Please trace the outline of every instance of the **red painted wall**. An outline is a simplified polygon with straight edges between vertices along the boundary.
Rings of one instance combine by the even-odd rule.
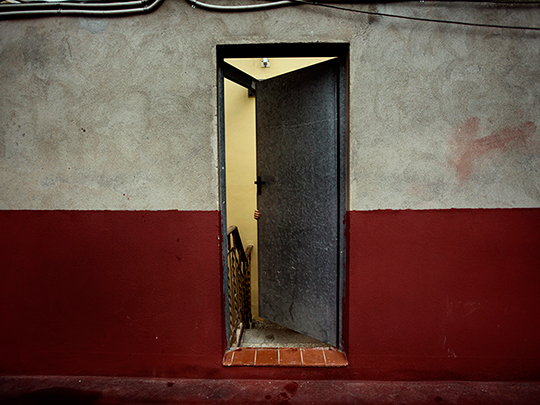
[[[213,212],[148,211],[1,211],[0,216],[0,245],[2,249],[2,264],[0,290],[0,351],[0,373],[138,375],[165,375],[189,371],[197,366],[200,358],[221,351],[220,333],[222,320],[217,315],[221,310],[219,213]],[[217,357],[210,367],[218,368]]]
[[[362,374],[374,378],[532,379],[539,379],[540,373],[540,209],[454,210],[354,212],[350,214],[350,311],[349,318],[350,336],[349,353],[352,366],[363,368]]]
[[[357,211],[349,213],[346,348],[351,367],[339,369],[222,368],[221,361],[224,344],[219,213],[204,211],[0,211],[0,326],[0,374],[122,375],[196,378],[399,379],[539,380],[540,372],[540,209],[502,210]]]

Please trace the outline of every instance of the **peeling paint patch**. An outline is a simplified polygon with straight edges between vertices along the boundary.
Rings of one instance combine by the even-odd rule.
[[[501,129],[483,137],[478,137],[482,129],[480,125],[480,119],[477,117],[472,117],[454,131],[449,142],[449,163],[455,168],[458,180],[461,183],[466,182],[472,176],[476,162],[481,159],[492,157],[494,153],[501,153],[511,150],[515,150],[523,153],[531,149],[538,150],[537,142],[530,142],[532,134],[536,133],[536,127],[535,123],[528,121],[514,127],[508,127]]]

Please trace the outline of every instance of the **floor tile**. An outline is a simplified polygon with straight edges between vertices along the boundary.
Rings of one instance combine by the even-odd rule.
[[[257,350],[255,364],[257,366],[278,366],[278,348],[258,348]]]
[[[278,367],[344,367],[348,366],[347,356],[336,348],[319,347],[317,348],[238,348],[225,353],[223,359],[223,366],[255,366]]]
[[[324,367],[326,364],[324,356],[321,348],[302,348],[302,354],[303,366],[317,366]]]
[[[298,348],[281,348],[279,353],[280,357],[280,361],[279,366],[288,366],[292,367],[296,366],[298,367],[302,366],[302,362],[301,358],[300,349]]]
[[[227,351],[224,356],[223,359],[223,366],[231,366],[232,364],[233,355],[234,351]]]
[[[235,350],[233,359],[232,360],[232,366],[252,366],[254,365],[256,349],[252,348],[240,348]]]
[[[329,367],[344,367],[348,365],[348,362],[345,353],[333,348],[324,348],[323,351],[326,361],[326,365]]]

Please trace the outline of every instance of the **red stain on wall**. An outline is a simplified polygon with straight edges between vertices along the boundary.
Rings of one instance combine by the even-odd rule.
[[[528,145],[532,134],[536,132],[536,126],[533,122],[529,121],[515,127],[508,127],[494,132],[489,135],[482,137],[478,137],[481,132],[480,120],[477,116],[469,119],[454,132],[449,143],[450,161],[451,165],[455,166],[458,179],[461,184],[470,178],[473,172],[475,165],[479,159],[487,158],[492,156],[496,153],[500,153],[510,150],[516,150],[524,152],[531,149],[537,150],[538,148],[532,144]]]

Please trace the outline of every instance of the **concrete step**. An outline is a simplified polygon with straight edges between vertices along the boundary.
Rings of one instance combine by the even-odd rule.
[[[331,346],[318,340],[265,320],[254,320],[251,328],[244,330],[241,342],[240,347],[254,347],[279,348],[283,347],[287,348],[300,347],[329,347]]]

